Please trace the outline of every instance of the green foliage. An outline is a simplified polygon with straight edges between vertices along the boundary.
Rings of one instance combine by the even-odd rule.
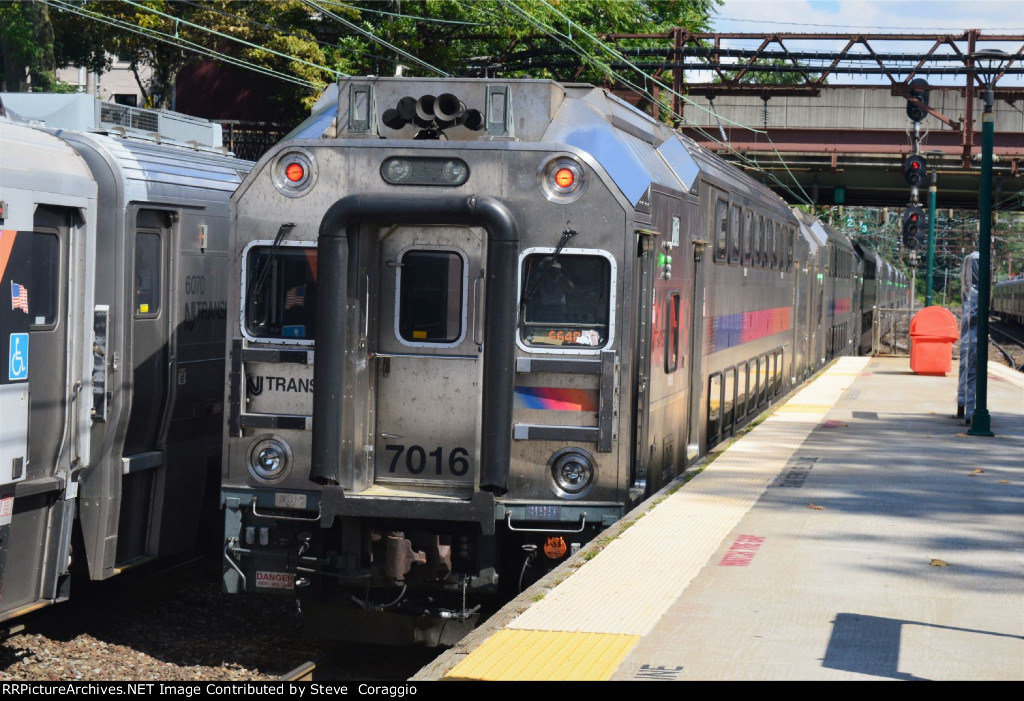
[[[200,1],[134,0],[122,2],[99,0],[72,3],[63,0],[53,6],[57,61],[61,65],[84,65],[94,71],[108,70],[111,54],[129,60],[138,77],[140,66],[152,67],[153,79],[139,82],[151,105],[169,106],[175,77],[187,64],[208,58],[165,39],[221,55],[222,65],[245,64],[230,69],[254,86],[267,83],[257,70],[281,79],[271,84],[283,112],[295,116],[307,112],[325,85],[342,75],[394,75],[401,65],[404,74],[425,76],[488,74],[611,83],[611,55],[601,33],[659,33],[681,26],[694,31],[707,31],[710,14],[721,0],[387,0],[342,2],[337,0],[212,0]],[[621,46],[641,46],[645,40],[630,40]]]

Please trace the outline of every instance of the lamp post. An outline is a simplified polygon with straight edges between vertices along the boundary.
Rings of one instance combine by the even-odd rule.
[[[988,322],[991,279],[991,215],[993,146],[994,138],[994,84],[1001,67],[1009,56],[1004,52],[995,48],[972,53],[970,57],[978,66],[978,75],[985,85],[982,125],[982,158],[979,200],[979,248],[978,315],[976,361],[976,382],[975,405],[968,434],[978,436],[992,436],[990,415],[987,406]]]

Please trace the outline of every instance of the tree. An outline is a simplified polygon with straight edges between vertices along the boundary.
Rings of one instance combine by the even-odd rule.
[[[56,83],[53,28],[51,24],[47,5],[41,2],[16,1],[0,5],[0,57],[3,67],[3,80],[6,91],[26,92],[31,84],[32,90],[42,92],[51,91]]]
[[[54,2],[53,22],[56,35],[56,60],[59,65],[84,65],[101,72],[110,68],[110,54],[129,60],[134,70],[145,64],[152,69],[153,79],[138,84],[153,106],[169,107],[175,78],[185,65],[211,56],[250,81],[266,80],[260,74],[279,77],[273,91],[284,113],[306,112],[326,84],[342,75],[363,74],[394,75],[401,64],[406,75],[465,75],[469,66],[503,75],[613,82],[608,64],[612,56],[597,35],[608,33],[655,33],[681,25],[693,31],[707,30],[710,12],[721,0],[405,0],[340,2],[336,0],[221,0],[193,1],[142,0],[70,2]]]

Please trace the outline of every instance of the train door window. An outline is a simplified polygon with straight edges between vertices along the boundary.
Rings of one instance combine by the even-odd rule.
[[[752,211],[746,208],[744,212],[742,234],[742,264],[749,267],[752,263],[753,241],[755,234],[753,230],[754,218]]]
[[[764,404],[768,397],[768,387],[770,377],[768,363],[768,357],[766,354],[758,357],[759,372],[758,389],[758,404]]]
[[[679,292],[671,292],[666,299],[665,357],[665,372],[668,374],[676,371],[679,364],[680,332],[680,317],[681,305]]]
[[[723,372],[724,383],[723,384],[722,407],[722,432],[723,436],[731,434],[735,416],[734,410],[736,399],[736,368],[729,368]]]
[[[716,201],[715,220],[715,245],[714,258],[715,262],[722,262],[726,261],[728,225],[728,206],[726,200],[720,199]]]
[[[740,263],[740,256],[741,248],[740,235],[742,216],[741,209],[738,204],[733,204],[730,208],[728,242],[728,264],[736,264]]]
[[[521,304],[523,311],[521,323],[521,341],[528,347],[549,347],[568,346],[575,349],[588,348],[596,350],[608,344],[611,335],[610,312],[613,299],[612,263],[610,259],[602,255],[563,252],[557,259],[557,266],[551,266],[551,252],[530,253],[523,258],[521,274]]]
[[[764,267],[765,233],[765,221],[763,216],[759,214],[757,221],[756,238],[754,254],[754,265],[757,267]]]
[[[735,415],[737,422],[747,413],[747,402],[749,375],[749,363],[744,362],[737,365],[737,370]]]
[[[465,266],[462,257],[457,252],[434,250],[408,250],[401,256],[398,280],[398,295],[397,334],[401,340],[412,344],[431,343],[452,344],[462,337],[465,276]]]
[[[722,373],[714,373],[709,378],[709,387],[707,403],[707,414],[708,418],[707,429],[707,437],[709,446],[717,443],[721,433],[722,424],[721,415],[723,392]]]
[[[317,282],[317,249],[308,245],[292,245],[288,243],[280,246],[251,245],[244,258],[245,308],[244,329],[251,339],[278,339],[302,342],[315,340],[315,297]]]
[[[30,308],[33,327],[54,326],[57,320],[60,277],[60,243],[56,232],[43,232],[36,230],[32,236],[32,294]]]
[[[134,308],[136,317],[154,317],[159,314],[161,302],[160,288],[161,282],[161,245],[159,232],[139,230],[136,235],[135,244],[135,269]]]

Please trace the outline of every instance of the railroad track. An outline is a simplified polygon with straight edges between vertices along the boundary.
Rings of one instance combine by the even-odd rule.
[[[1000,322],[990,323],[990,332],[997,335],[1002,339],[1006,339],[1002,342],[1014,345],[1013,349],[1004,347],[1003,343],[998,343],[990,338],[990,342],[1000,351],[1011,367],[1019,371],[1024,371],[1024,332],[1019,327]]]
[[[277,681],[288,682],[306,682],[313,681],[314,677],[314,673],[317,667],[316,661],[308,661],[301,664],[292,670],[279,677]]]

